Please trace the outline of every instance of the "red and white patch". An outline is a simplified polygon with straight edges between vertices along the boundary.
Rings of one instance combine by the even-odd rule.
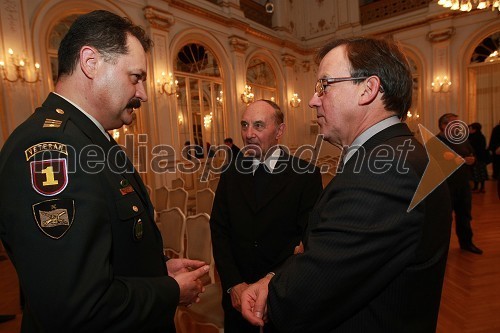
[[[59,194],[66,188],[68,181],[67,160],[63,158],[61,159],[51,159],[39,161],[34,161],[30,162],[30,166],[32,185],[35,191],[44,196],[53,196]]]

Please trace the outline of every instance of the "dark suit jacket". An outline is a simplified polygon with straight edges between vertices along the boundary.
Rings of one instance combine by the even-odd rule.
[[[210,221],[215,263],[221,279],[223,290],[243,282],[252,283],[263,277],[267,273],[273,270],[289,256],[293,254],[294,248],[302,240],[310,211],[322,189],[321,176],[318,169],[304,161],[285,154],[277,163],[273,173],[268,178],[268,184],[258,203],[255,197],[251,159],[242,158],[231,164],[221,176],[216,192]]]
[[[382,332],[435,332],[450,235],[451,221],[450,199],[446,187],[440,186],[411,211],[407,211],[427,163],[427,155],[421,144],[414,139],[406,124],[396,124],[375,135],[363,145],[325,189],[311,213],[303,254],[290,257],[281,267],[269,284],[268,306],[270,319],[280,331],[289,333],[298,332]]]
[[[2,184],[0,191],[0,236],[18,273],[26,299],[21,332],[166,332],[173,328],[173,318],[179,299],[179,287],[175,280],[168,277],[162,250],[161,236],[153,220],[153,208],[140,177],[134,173],[130,162],[120,154],[116,164],[112,154],[121,150],[106,138],[93,122],[71,104],[54,94],[50,94],[41,108],[15,130],[5,144],[0,154],[0,177]],[[133,173],[124,173],[124,167]]]

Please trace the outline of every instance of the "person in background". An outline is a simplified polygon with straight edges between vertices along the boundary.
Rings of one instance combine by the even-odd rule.
[[[98,10],[79,16],[74,22],[60,44],[58,55],[58,77],[55,89],[35,112],[10,135],[0,154],[0,212],[0,237],[17,272],[25,299],[21,331],[25,333],[52,332],[149,332],[175,332],[173,318],[178,304],[187,305],[198,301],[203,288],[200,277],[208,273],[208,266],[200,261],[164,258],[160,233],[153,218],[153,207],[143,182],[124,152],[107,132],[132,123],[134,110],[147,100],[144,84],[147,72],[147,53],[153,44],[144,30],[126,19],[104,10]]]
[[[318,54],[319,64],[314,95],[308,105],[316,110],[320,132],[329,143],[344,148],[343,164],[336,175],[326,187],[312,210],[304,243],[304,252],[290,257],[273,272],[247,288],[242,297],[242,315],[253,324],[263,326],[266,319],[281,332],[293,333],[298,332],[435,332],[450,238],[451,212],[449,195],[446,186],[439,186],[415,206],[410,206],[428,163],[426,151],[403,121],[412,101],[412,73],[406,58],[398,47],[389,40],[359,37],[331,41],[322,47]]]
[[[486,180],[488,180],[488,175],[486,166],[489,163],[490,157],[489,151],[486,148],[486,139],[481,131],[482,127],[480,123],[475,122],[469,125],[469,141],[475,153],[476,160],[472,166],[472,177],[474,184],[472,191],[474,193],[485,193],[484,185]]]
[[[288,257],[299,251],[310,211],[322,189],[321,175],[315,166],[288,154],[283,147],[278,144],[285,130],[284,116],[279,106],[270,100],[258,100],[247,106],[241,118],[241,133],[247,158],[240,155],[221,175],[214,201],[210,222],[215,263],[220,276],[223,291],[222,304],[224,311],[224,333],[259,333],[259,328],[248,323],[241,315],[241,295],[248,285],[260,279],[268,272],[275,269]],[[264,332],[276,332],[272,326],[265,326]]]
[[[447,136],[447,126],[454,121],[456,125],[459,120],[457,115],[452,113],[446,113],[439,118],[438,123],[440,131],[436,137],[444,143],[464,159],[465,163],[461,165],[458,169],[449,176],[446,180],[451,196],[451,203],[455,218],[455,229],[461,249],[479,255],[484,252],[473,243],[473,233],[471,225],[472,215],[471,217],[472,203],[471,189],[469,182],[471,178],[470,173],[470,168],[476,161],[473,148],[468,140],[462,141],[450,140]]]
[[[228,161],[232,161],[236,160],[237,157],[240,152],[240,148],[236,145],[233,143],[233,139],[230,137],[224,139],[224,144],[229,147],[232,153],[231,152],[230,160]]]
[[[493,173],[492,178],[498,180],[500,175],[500,121],[493,129],[491,133],[490,139],[488,147],[492,155],[492,157]]]

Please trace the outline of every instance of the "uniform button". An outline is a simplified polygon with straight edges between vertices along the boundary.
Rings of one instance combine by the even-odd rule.
[[[139,211],[138,207],[134,205],[133,207],[132,205],[132,209],[134,212],[138,212]]]
[[[59,108],[57,108],[56,111],[58,114],[64,114],[65,113],[64,110],[63,110]]]

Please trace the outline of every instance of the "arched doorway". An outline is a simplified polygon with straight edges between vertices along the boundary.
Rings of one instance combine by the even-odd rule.
[[[254,100],[263,99],[267,99],[275,101],[278,99],[277,93],[276,80],[276,76],[269,63],[263,59],[259,57],[255,57],[250,60],[247,68],[246,77],[247,85],[251,87],[254,95]]]
[[[198,158],[206,157],[209,144],[222,144],[224,132],[224,101],[223,82],[218,61],[213,52],[205,45],[195,42],[191,42],[181,47],[177,54],[174,64],[175,76],[178,81],[177,100],[177,106],[180,142],[187,143],[203,147],[197,154]]]
[[[482,126],[482,131],[488,139],[492,128],[500,122],[500,30],[483,39],[474,49],[467,68],[467,72],[469,85],[469,122],[479,122]]]

